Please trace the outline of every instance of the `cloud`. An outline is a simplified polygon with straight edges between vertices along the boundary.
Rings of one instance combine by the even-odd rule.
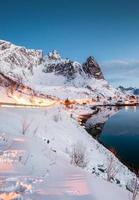
[[[100,63],[102,68],[102,70],[106,79],[113,85],[117,87],[117,86],[121,85],[128,86],[139,87],[139,60],[131,60],[127,61],[123,60],[113,60],[109,61],[105,61]]]

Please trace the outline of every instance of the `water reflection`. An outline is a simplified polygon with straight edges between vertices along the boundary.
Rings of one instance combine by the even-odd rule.
[[[108,120],[110,118],[114,115],[121,110],[121,107],[117,107],[113,106],[114,107],[108,106],[110,107],[97,107],[98,112],[94,112],[94,113],[90,118],[85,121],[85,125],[84,123],[86,129],[94,138],[99,139],[99,138],[101,134],[105,124]]]
[[[107,110],[105,108],[101,108],[101,109],[97,115],[93,116],[85,122],[86,129],[88,132],[90,134],[100,142],[104,144],[107,148],[113,148],[117,151],[117,156],[130,168],[136,170],[139,166],[138,148],[139,142],[139,107],[135,106],[126,106],[121,109],[119,109],[112,110],[116,112],[111,112],[108,107]]]

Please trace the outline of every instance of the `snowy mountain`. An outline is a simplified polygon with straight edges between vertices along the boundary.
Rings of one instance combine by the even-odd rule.
[[[125,93],[132,95],[139,95],[139,88],[135,88],[131,87],[126,88],[122,86],[119,86],[118,89],[119,90],[124,93],[127,94]]]
[[[0,74],[1,76],[0,81],[0,85],[3,86],[3,80],[5,76],[8,79],[16,82],[17,84],[26,86],[34,91],[52,96],[55,96],[61,99],[67,99],[65,98],[73,99],[77,99],[92,98],[95,100],[106,101],[111,97],[116,100],[126,97],[121,92],[111,87],[104,78],[103,74],[100,67],[93,57],[88,58],[85,63],[81,64],[77,62],[66,59],[61,58],[58,52],[54,50],[55,51],[50,52],[45,56],[41,50],[37,50],[27,49],[24,47],[17,46],[9,42],[1,40],[0,43]]]
[[[100,200],[105,199],[110,200],[114,197],[115,200],[127,200],[129,193],[123,189],[128,188],[131,192],[134,187],[128,187],[136,176],[114,156],[115,155],[100,144],[91,136],[86,131],[76,120],[80,114],[86,113],[87,109],[90,113],[94,112],[89,106],[75,105],[67,109],[62,105],[52,106],[46,109],[46,102],[48,105],[60,99],[93,99],[100,103],[109,102],[113,103],[120,99],[124,99],[125,95],[120,91],[111,87],[104,78],[103,74],[100,67],[92,56],[83,64],[62,58],[57,51],[50,52],[45,56],[41,50],[33,50],[14,45],[6,41],[0,41],[0,102],[17,102],[18,99],[21,104],[35,104],[41,103],[45,108],[7,108],[0,108],[0,168],[2,180],[1,181],[0,199],[61,199],[87,199],[85,200],[93,199]],[[87,120],[88,126],[96,125],[93,123],[104,123],[108,118],[116,112],[113,107],[109,112],[106,108],[102,108],[99,112],[92,116],[94,122]],[[73,156],[76,155],[76,151],[82,154],[84,159],[78,165],[74,161]],[[110,172],[113,172],[108,183],[108,176]]]

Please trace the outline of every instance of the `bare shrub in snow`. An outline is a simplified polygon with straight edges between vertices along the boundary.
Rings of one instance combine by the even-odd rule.
[[[136,200],[139,190],[139,185],[137,175],[136,177],[133,184],[133,189],[132,196],[132,200]]]
[[[82,145],[84,144],[78,143],[76,145],[75,144],[71,153],[71,164],[74,164],[75,165],[83,168],[86,167],[87,163],[86,158],[86,150],[84,146]]]
[[[16,79],[18,84],[23,85],[23,79],[20,75],[16,75]]]
[[[131,191],[133,193],[130,193],[129,198],[129,200],[136,200],[137,198],[137,196],[139,192],[139,179],[138,181],[139,174],[139,170],[137,174],[130,182],[130,183],[127,184],[127,189]]]
[[[53,120],[56,122],[60,121],[61,120],[61,116],[59,111],[58,113],[53,116]]]
[[[114,155],[111,155],[110,156],[108,159],[107,167],[106,171],[107,175],[107,181],[110,181],[115,178],[116,174],[118,173],[120,169],[117,165]],[[111,152],[114,154],[115,154],[115,150],[111,149]]]
[[[28,122],[25,118],[22,123],[22,128],[21,132],[22,130],[22,135],[25,135],[29,129],[31,125],[31,122]]]
[[[33,136],[35,136],[37,133],[39,127],[36,127],[33,132]]]

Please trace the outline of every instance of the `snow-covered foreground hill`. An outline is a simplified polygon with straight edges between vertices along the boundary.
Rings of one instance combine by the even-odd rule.
[[[59,156],[37,139],[23,136],[13,136],[12,139],[6,135],[2,135],[8,139],[7,146],[3,144],[3,154],[0,161],[1,162],[0,171],[0,199],[3,200],[9,199],[10,200],[16,199],[19,200],[25,200],[29,199],[36,200],[63,200],[67,199],[72,200],[93,200],[91,199],[100,200],[112,200],[124,200],[128,199],[129,193],[121,188],[119,188],[105,181],[101,181],[96,177],[85,172],[79,168],[69,165],[65,159],[61,159],[61,156]]]
[[[51,108],[43,109],[11,108],[0,108],[0,178],[0,200],[11,199],[28,199],[63,200],[68,199],[73,200],[80,199],[93,200],[129,200],[129,191],[125,190],[126,185],[130,183],[134,175],[107,150],[95,140],[72,118],[70,113],[62,107],[55,107]],[[84,150],[84,159],[86,164],[83,169],[74,166],[72,162],[73,149],[77,146]],[[112,158],[114,167],[117,171],[115,178],[118,182],[119,187],[114,183],[109,183],[106,181],[107,175],[102,169],[108,169],[110,158]]]

